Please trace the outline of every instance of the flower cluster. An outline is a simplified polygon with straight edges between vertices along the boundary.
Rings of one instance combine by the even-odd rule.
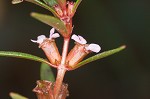
[[[24,1],[30,2],[40,6],[52,12],[54,16],[51,20],[52,20],[50,24],[53,28],[54,26],[58,31],[60,27],[61,28],[63,26],[57,26],[54,24],[58,23],[58,21],[61,23],[63,23],[65,32],[60,30],[59,33],[62,34],[63,37],[69,37],[71,35],[72,31],[72,19],[81,1],[82,0],[77,0],[76,2],[72,1],[62,0],[12,0],[12,4],[16,4],[20,3]],[[36,19],[42,20],[42,22],[44,22],[44,23],[48,24],[50,23],[46,23],[48,22],[44,20],[44,21],[43,20],[44,19],[40,19],[41,17],[39,19],[39,17]],[[54,18],[55,22],[52,22]],[[64,33],[65,35],[65,36],[63,35]],[[57,23],[56,21],[57,19]],[[66,31],[65,29],[66,27]]]
[[[72,34],[73,28],[73,26],[72,19],[78,7],[82,0],[76,0],[76,2],[75,2],[68,0],[12,0],[12,3],[15,4],[20,3],[24,1],[30,2],[40,6],[50,11],[55,16],[50,16],[45,14],[35,13],[31,13],[31,16],[36,19],[50,26],[55,27],[50,30],[50,34],[48,38],[44,35],[37,36],[37,40],[31,40],[32,42],[37,43],[39,44],[39,48],[41,48],[44,52],[47,57],[48,61],[45,60],[48,65],[57,68],[57,75],[56,80],[53,84],[53,82],[45,81],[39,81],[37,87],[33,91],[37,93],[38,99],[50,99],[48,98],[57,99],[65,99],[65,98],[68,94],[67,85],[63,86],[62,82],[66,71],[69,70],[73,70],[86,64],[94,60],[96,60],[107,56],[115,53],[125,48],[125,46],[120,47],[120,48],[105,52],[92,57],[85,60],[86,61],[81,62],[87,55],[93,52],[98,53],[101,49],[101,47],[97,44],[92,43],[90,44],[87,43],[86,39],[79,35]],[[64,40],[61,55],[60,54],[55,41],[56,38],[60,37],[60,33]],[[75,41],[75,44],[73,48],[68,53],[70,38]],[[59,32],[59,33],[55,33],[55,29]],[[41,60],[41,59],[42,58],[38,59]],[[46,77],[47,79],[47,74]]]
[[[55,10],[59,16],[58,17],[63,21],[66,23],[69,23],[71,19],[74,15],[75,12],[73,10],[74,6],[74,2],[71,2],[67,1],[67,6],[66,6],[62,8],[61,7],[61,6],[57,4],[53,6]]]
[[[91,43],[93,44],[87,44],[87,42],[82,36],[73,34],[71,38],[72,39],[75,41],[75,45],[72,50],[71,50],[67,56],[66,61],[66,65],[67,67],[65,68],[75,68],[76,65],[81,61],[82,61],[82,59],[90,53],[93,52],[98,53],[101,49],[101,47],[97,44]],[[32,42],[37,43],[38,43],[40,48],[42,48],[42,49],[45,53],[51,63],[51,64],[55,65],[59,65],[60,61],[61,61],[61,57],[57,47],[54,39],[59,37],[60,35],[58,33],[54,33],[55,29],[53,27],[50,31],[50,35],[47,39],[45,35],[41,35],[37,37],[37,40],[31,40]]]

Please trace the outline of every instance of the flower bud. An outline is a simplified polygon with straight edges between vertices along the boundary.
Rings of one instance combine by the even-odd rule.
[[[76,44],[74,47],[69,53],[67,57],[66,62],[67,63],[69,67],[74,68],[75,64],[76,65],[81,61],[82,61],[83,58],[91,52],[85,49],[86,43],[85,45],[77,43]]]
[[[55,5],[54,8],[56,12],[57,12],[60,17],[64,16],[63,15],[63,12],[59,5]]]
[[[43,80],[39,80],[37,81],[37,85],[33,90],[33,92],[35,92],[38,98],[39,99],[55,99],[57,98],[53,98],[55,97],[54,91],[55,83],[54,83],[50,81]],[[67,96],[69,96],[68,85],[64,83],[63,82],[60,88],[60,90],[58,94],[58,98],[57,99],[66,99]]]
[[[72,17],[74,14],[73,10],[74,6],[74,2],[69,2],[68,0],[68,9],[67,13],[68,11],[68,16]]]
[[[60,55],[57,47],[54,39],[51,40],[47,39],[42,42],[44,43],[41,43],[39,47],[42,48],[42,49],[47,57],[51,63],[51,64],[58,65],[59,64],[61,60],[61,56]]]

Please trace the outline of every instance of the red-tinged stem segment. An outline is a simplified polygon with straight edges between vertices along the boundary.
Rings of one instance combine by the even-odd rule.
[[[68,53],[68,49],[70,38],[64,38],[64,42],[62,54],[62,58],[61,63],[58,68],[56,81],[54,87],[54,91],[55,99],[57,99],[59,92],[60,92],[63,80],[66,70],[66,65],[65,67],[66,63],[65,65],[66,61],[67,53]]]
[[[58,96],[61,90],[61,88],[63,80],[66,70],[65,68],[60,68],[59,70],[58,68],[56,81],[54,87],[54,95],[55,99],[58,99]]]
[[[64,38],[64,43],[63,47],[62,56],[61,65],[65,65],[66,57],[67,57],[68,49],[70,38]]]

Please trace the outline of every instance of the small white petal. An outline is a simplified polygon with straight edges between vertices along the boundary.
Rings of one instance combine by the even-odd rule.
[[[50,31],[50,39],[53,34],[54,34],[55,30],[53,27]]]
[[[86,44],[87,42],[83,37],[78,35],[78,36],[74,34],[73,34],[71,38],[72,39],[81,44]]]
[[[31,39],[32,42],[37,43],[37,42],[38,41],[34,40]]]
[[[31,40],[32,42],[41,44],[46,38],[45,35],[41,35],[37,37],[37,40]]]
[[[77,39],[78,41],[78,36],[74,34],[73,34],[71,38],[72,39],[76,41]]]
[[[77,35],[73,34],[71,38],[72,39],[77,42],[81,42],[79,40],[79,37]]]
[[[55,38],[57,38],[61,36],[57,33],[54,33],[50,38],[50,39]]]
[[[81,44],[86,44],[87,42],[82,36],[78,35],[79,39],[81,42]]]
[[[97,53],[101,50],[101,47],[97,44],[92,44],[88,45],[86,48],[85,46],[86,50],[90,50]]]

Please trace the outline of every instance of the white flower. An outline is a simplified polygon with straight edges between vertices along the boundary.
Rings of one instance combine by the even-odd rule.
[[[89,46],[85,46],[85,49],[88,50],[98,53],[101,49],[101,47],[97,44],[92,43],[92,44],[87,45]],[[72,39],[81,44],[86,44],[87,42],[82,36],[78,35],[78,36],[74,34],[73,34],[71,38]]]
[[[78,36],[74,34],[73,34],[71,38],[72,39],[81,44],[86,44],[87,42],[82,36],[78,35]]]
[[[50,31],[49,39],[57,38],[61,36],[57,33],[53,33],[55,32],[55,29],[53,27]]]
[[[97,53],[101,50],[101,47],[97,44],[89,44],[86,48],[85,46],[86,50],[90,50]]]
[[[55,38],[57,38],[61,36],[57,33],[53,33],[55,32],[55,29],[53,27],[50,31],[50,34],[48,39],[51,40]],[[37,40],[31,40],[32,42],[40,44],[43,43],[44,40],[47,39],[45,35],[41,35],[37,37]]]
[[[32,42],[41,44],[46,38],[46,36],[45,35],[41,35],[37,37],[37,40],[31,40]]]

